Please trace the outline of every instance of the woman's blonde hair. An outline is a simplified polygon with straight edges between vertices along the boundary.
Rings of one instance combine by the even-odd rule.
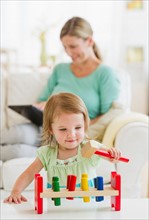
[[[84,39],[85,41],[89,36],[93,36],[93,31],[91,26],[88,21],[80,17],[73,17],[67,21],[64,25],[60,33],[60,39],[67,35],[73,36]],[[93,50],[94,52],[96,57],[100,60],[102,60],[102,58],[99,50],[95,42],[94,41]]]
[[[87,131],[89,124],[89,120],[88,111],[82,99],[78,96],[71,93],[67,93],[63,92],[62,93],[58,93],[51,96],[48,100],[45,107],[43,114],[43,130],[42,139],[43,145],[47,145],[48,144],[52,145],[52,144],[54,141],[54,137],[51,133],[50,131],[52,131],[52,125],[54,118],[60,116],[61,113],[73,113],[77,114],[82,113],[84,118],[85,132]]]

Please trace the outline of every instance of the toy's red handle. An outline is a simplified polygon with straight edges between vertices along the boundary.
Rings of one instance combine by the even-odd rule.
[[[108,152],[105,152],[98,150],[94,152],[96,153],[95,154],[103,156],[110,158],[114,158],[112,157],[111,156]],[[120,156],[119,161],[125,162],[129,162],[129,159],[127,158],[121,157]]]

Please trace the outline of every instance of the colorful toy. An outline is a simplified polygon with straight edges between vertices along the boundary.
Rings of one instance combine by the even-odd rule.
[[[72,177],[72,182],[75,182],[76,180],[73,175],[69,176],[67,179],[67,184],[68,184],[66,189],[62,188],[63,189],[59,189],[59,185],[57,177],[55,179],[56,184],[55,187],[53,182],[52,186],[53,189],[43,189],[43,177],[38,174],[35,175],[35,209],[39,215],[43,213],[43,198],[53,198],[53,200],[58,199],[58,202],[55,202],[55,205],[60,205],[60,198],[67,198],[69,199],[73,197],[83,197],[84,202],[89,202],[91,196],[95,196],[95,201],[99,202],[99,201],[103,200],[104,196],[111,196],[111,207],[116,209],[114,210],[118,212],[121,208],[121,176],[115,172],[111,172],[111,187],[106,186],[103,190],[103,179],[104,178],[100,177],[95,178],[95,188],[89,188],[87,182],[87,174],[82,174],[81,181],[81,185],[80,189],[79,187],[74,188],[74,183],[73,183],[72,192],[70,185],[71,179]]]
[[[88,191],[89,190],[88,181],[88,175],[86,174],[82,174],[81,181],[81,189],[84,191]],[[86,202],[90,202],[90,197],[83,197],[83,201]]]
[[[104,183],[103,182],[103,177],[99,177],[101,176],[97,177],[94,179],[94,184],[96,189],[97,187],[97,190],[103,190]],[[98,202],[104,200],[104,197],[103,196],[99,196],[97,197],[96,198],[97,203]]]
[[[68,191],[74,191],[76,187],[76,179],[77,179],[75,175],[68,175],[67,178],[67,187]],[[73,197],[67,197],[67,199],[72,200],[73,200]]]
[[[111,158],[112,158],[110,154],[106,152],[99,150],[98,149],[97,147],[96,149],[96,142],[94,141],[88,141],[83,147],[81,151],[83,157],[89,158],[90,157],[94,154],[95,154],[106,157]],[[129,162],[129,159],[127,158],[121,157],[120,156],[119,161],[125,162]]]
[[[52,187],[54,192],[59,192],[60,190],[59,182],[59,178],[57,177],[53,177]],[[61,201],[60,198],[52,198],[54,201],[55,206],[57,206],[61,205]]]

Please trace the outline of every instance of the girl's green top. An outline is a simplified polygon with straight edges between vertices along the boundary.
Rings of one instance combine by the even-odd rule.
[[[82,157],[81,152],[82,145],[79,145],[77,155],[68,159],[64,160],[61,160],[57,159],[58,150],[58,146],[54,147],[50,147],[48,144],[48,146],[44,146],[40,147],[37,151],[37,155],[41,161],[44,167],[44,168],[47,172],[47,174],[48,184],[50,188],[52,184],[52,177],[57,176],[59,177],[60,187],[66,187],[67,181],[67,176],[70,175],[76,175],[77,177],[77,184],[78,186],[81,182],[81,176],[83,173],[87,173],[89,178],[89,185],[92,186],[94,185],[94,181],[93,179],[97,176],[96,173],[96,168],[94,167],[98,166],[101,159],[100,157],[94,154],[91,158],[86,158]],[[99,143],[98,145],[100,149],[100,146],[103,145]]]
[[[62,63],[57,65],[56,65],[53,71],[48,80],[47,86],[44,89],[42,93],[38,99],[38,101],[47,101],[49,97],[53,94],[60,92],[70,92],[80,96],[85,103],[88,110],[90,119],[92,119],[100,115],[105,113],[109,110],[111,106],[113,101],[115,101],[118,97],[120,89],[120,83],[114,70],[106,65],[100,64],[95,71],[94,71],[89,75],[85,77],[76,77],[71,70],[70,65],[70,63]]]

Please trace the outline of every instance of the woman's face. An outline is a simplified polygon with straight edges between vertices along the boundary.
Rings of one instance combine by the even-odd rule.
[[[81,63],[87,60],[90,55],[90,52],[92,48],[92,40],[93,39],[89,38],[85,40],[84,39],[73,36],[65,35],[61,40],[67,54],[71,58],[74,63]]]

